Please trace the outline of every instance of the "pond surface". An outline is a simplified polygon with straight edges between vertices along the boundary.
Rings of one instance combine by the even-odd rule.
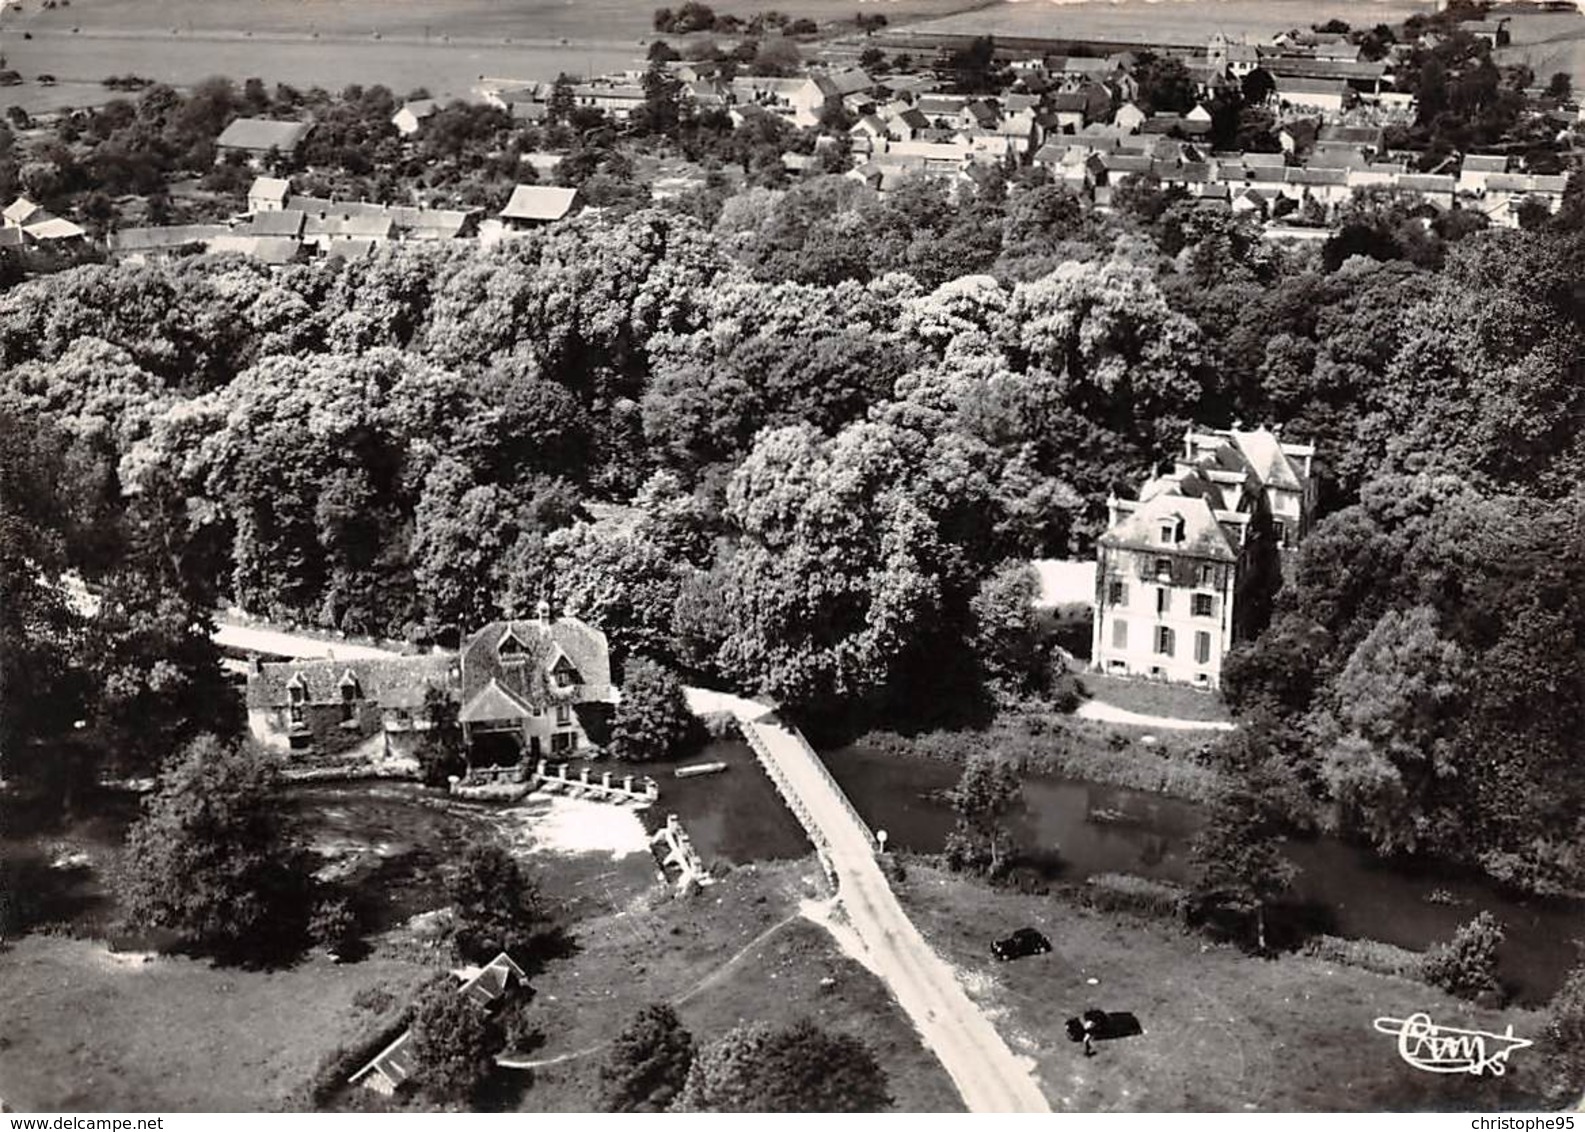
[[[1585,939],[1585,903],[1509,897],[1484,880],[1441,868],[1413,870],[1385,866],[1363,850],[1334,839],[1288,843],[1287,854],[1302,869],[1294,887],[1297,899],[1315,907],[1327,931],[1346,937],[1369,938],[1419,950],[1444,939],[1482,910],[1490,910],[1509,933],[1501,952],[1502,975],[1526,1003],[1549,998],[1578,957],[1572,939]],[[1179,883],[1189,881],[1188,846],[1204,819],[1194,804],[1130,790],[1037,774],[1024,781],[1023,806],[1010,823],[1016,841],[1044,873],[1067,882],[1101,873],[1119,872]],[[722,774],[685,780],[672,779],[669,764],[655,769],[661,788],[660,812],[677,812],[706,858],[739,863],[759,858],[796,856],[809,852],[808,842],[743,743],[721,742],[691,761],[724,760],[731,768]],[[941,794],[956,782],[960,768],[944,761],[904,757],[855,745],[821,756],[871,828],[886,830],[892,846],[924,853],[939,852],[954,822],[951,808]],[[1437,891],[1452,903],[1432,903],[1428,898]]]

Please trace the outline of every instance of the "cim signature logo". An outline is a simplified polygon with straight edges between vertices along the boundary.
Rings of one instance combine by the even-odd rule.
[[[1405,1019],[1380,1017],[1374,1020],[1374,1030],[1397,1037],[1399,1055],[1410,1065],[1426,1072],[1450,1074],[1459,1073],[1500,1076],[1506,1072],[1506,1060],[1514,1051],[1534,1045],[1532,1041],[1515,1036],[1511,1025],[1501,1034],[1439,1026],[1433,1023],[1427,1013],[1416,1013]]]

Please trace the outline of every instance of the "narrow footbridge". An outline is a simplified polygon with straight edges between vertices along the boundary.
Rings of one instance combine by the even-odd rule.
[[[1049,1106],[1034,1080],[1030,1061],[1015,1056],[977,1005],[970,999],[950,967],[933,950],[906,915],[876,861],[877,839],[803,736],[763,703],[703,689],[688,689],[689,705],[698,713],[731,712],[764,769],[807,831],[838,887],[838,897],[874,971],[883,979],[956,1085],[967,1107],[974,1112],[1050,1112]]]

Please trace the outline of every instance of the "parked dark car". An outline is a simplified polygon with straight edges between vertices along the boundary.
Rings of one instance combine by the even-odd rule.
[[[1049,953],[1052,949],[1051,943],[1043,934],[1032,928],[1025,927],[1017,930],[1011,936],[994,942],[991,948],[994,958],[1004,961],[1042,953]]]

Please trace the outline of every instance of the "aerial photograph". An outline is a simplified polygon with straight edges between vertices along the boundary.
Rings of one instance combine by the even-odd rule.
[[[1465,1114],[1444,1126],[1567,1130],[1585,1109],[1585,0],[577,0],[0,0],[0,1114],[0,1129],[164,1130],[186,1113],[404,1114],[477,1123],[477,1113],[790,1113]]]

